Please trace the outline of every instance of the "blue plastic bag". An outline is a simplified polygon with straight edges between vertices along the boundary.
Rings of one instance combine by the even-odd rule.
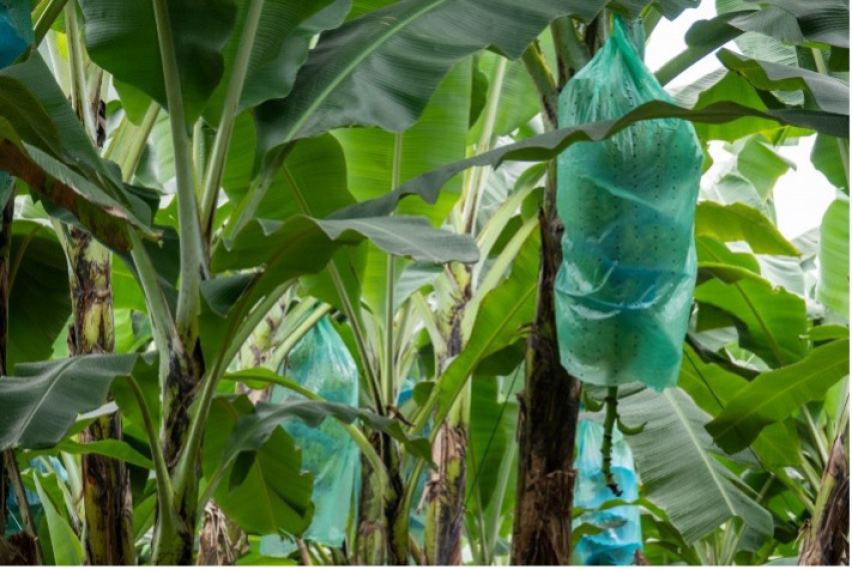
[[[31,18],[29,0],[0,0],[0,69],[12,64],[34,40],[33,28]],[[13,181],[8,173],[0,171],[0,196],[5,196],[8,185]],[[4,205],[0,204],[0,209]]]
[[[618,506],[603,510],[595,510],[606,502],[616,498],[626,501],[638,500],[638,483],[632,453],[616,427],[613,434],[612,473],[622,495],[617,497],[607,485],[602,469],[602,455],[601,450],[604,430],[602,426],[592,420],[583,420],[578,423],[577,440],[577,455],[575,462],[577,477],[575,484],[574,507],[589,509],[573,520],[571,526],[575,529],[584,524],[589,524],[602,530],[598,534],[584,534],[575,545],[573,557],[576,564],[585,565],[631,565],[636,551],[642,549],[642,539],[639,508],[634,506]]]
[[[343,544],[359,458],[358,448],[337,420],[328,417],[317,427],[310,427],[297,420],[286,421],[282,425],[302,450],[302,467],[314,475],[313,501],[315,506],[314,517],[303,538],[331,546],[339,546]],[[327,317],[317,323],[291,350],[288,358],[282,365],[279,373],[292,379],[328,401],[354,406],[358,406],[358,373],[356,364],[339,335]],[[300,399],[304,397],[277,385],[271,393],[271,402],[279,402],[286,399]]]
[[[557,210],[565,228],[562,239],[563,263],[555,281],[554,290],[561,363],[568,372],[587,383],[610,386],[639,381],[659,391],[677,382],[696,274],[696,260],[693,235],[694,215],[704,154],[691,124],[678,118],[638,122],[605,141],[575,143],[558,157]],[[559,97],[560,128],[615,118],[650,100],[672,101],[635,51],[620,19],[614,19],[614,34],[592,60],[568,82]]]
[[[18,57],[34,40],[33,29],[30,10],[31,5],[29,0],[0,0],[0,68],[11,65]]]
[[[425,510],[419,509],[420,498],[422,497],[429,478],[429,468],[424,466],[416,486],[410,512],[409,531],[416,542],[422,543],[425,535]],[[398,395],[397,400],[397,407],[401,409],[405,403],[411,400],[413,396],[415,381],[406,378]],[[414,458],[410,458],[405,470],[405,481],[410,478],[415,463]],[[427,437],[432,425],[431,419],[420,435]]]
[[[18,503],[17,498],[10,484],[7,489],[7,514],[5,535],[7,536],[23,530],[23,520]],[[36,526],[43,515],[44,511],[41,501],[37,493],[25,487],[24,491],[28,505]],[[52,468],[57,474],[61,480],[67,481],[68,475],[64,467],[56,457],[50,456],[47,458],[50,463]],[[28,464],[42,474],[47,475],[50,471],[41,461],[34,459]]]

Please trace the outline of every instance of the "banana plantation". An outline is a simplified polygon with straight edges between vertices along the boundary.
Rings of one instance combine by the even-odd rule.
[[[849,555],[849,2],[838,0],[1,0],[0,19],[0,564],[17,565],[848,565]]]

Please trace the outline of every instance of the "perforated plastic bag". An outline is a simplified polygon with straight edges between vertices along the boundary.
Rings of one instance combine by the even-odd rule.
[[[344,540],[359,456],[357,447],[337,420],[328,417],[317,427],[309,427],[297,420],[286,421],[282,425],[302,450],[302,467],[314,475],[313,501],[315,506],[314,518],[303,537],[331,546],[341,546]],[[356,364],[345,345],[328,318],[323,318],[291,350],[279,373],[292,379],[328,401],[358,406],[358,373]],[[271,394],[271,402],[304,398],[276,385]]]
[[[576,475],[574,507],[589,509],[573,520],[573,529],[587,523],[602,530],[596,534],[583,534],[574,548],[574,563],[582,565],[629,565],[633,562],[634,552],[641,549],[642,543],[639,509],[634,506],[619,506],[603,510],[595,510],[607,501],[618,498],[627,501],[638,499],[638,483],[632,453],[616,427],[613,434],[612,473],[621,495],[617,497],[607,485],[602,470],[602,453],[603,429],[601,425],[591,420],[579,421],[577,435],[577,456],[575,461]]]
[[[675,118],[638,122],[605,141],[576,143],[558,157],[557,210],[565,228],[562,240],[563,262],[555,282],[556,319],[561,361],[566,370],[586,383],[609,386],[638,381],[658,390],[676,384],[696,274],[693,226],[703,155],[692,124]],[[671,100],[635,51],[619,18],[615,18],[613,35],[591,61],[567,83],[559,99],[560,128],[615,118],[650,100]]]

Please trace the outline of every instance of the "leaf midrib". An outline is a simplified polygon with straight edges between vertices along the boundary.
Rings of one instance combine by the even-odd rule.
[[[451,0],[436,0],[426,5],[406,18],[398,19],[396,25],[390,26],[386,32],[377,36],[371,44],[345,66],[342,71],[324,88],[320,92],[297,120],[293,124],[289,131],[285,136],[283,143],[292,141],[295,135],[313,114],[342,82],[349,77],[360,64],[384,45],[387,40],[396,34],[398,30],[403,29],[423,15]]]
[[[801,252],[780,233],[775,226],[768,224],[771,229],[775,230],[775,234],[771,236],[774,240],[778,240],[785,252],[779,253],[765,252],[765,253],[777,255],[787,255],[801,257]],[[720,204],[726,213],[739,220],[741,224],[753,225],[757,223],[738,208],[728,208]],[[742,227],[743,237],[747,233],[745,227]],[[708,202],[715,205],[715,202]],[[759,213],[761,213],[757,210],[753,210]],[[738,203],[733,204],[737,205]]]
[[[386,228],[378,224],[369,223],[371,222],[352,220],[353,230],[357,231],[365,238],[369,237],[361,231],[354,229],[357,227],[363,227],[378,232],[402,242],[408,245],[410,250],[417,253],[421,258],[427,258],[431,261],[437,263],[443,262],[438,257],[429,253],[429,251],[420,246],[415,242],[402,234],[395,233]],[[413,256],[414,254],[407,254]]]
[[[764,320],[743,289],[738,282],[731,283],[739,293],[755,318],[758,324],[765,336],[775,357],[782,366],[785,366],[787,363],[782,350],[780,346],[770,331],[767,324]],[[710,254],[720,263],[726,263],[720,257],[713,252],[708,250]],[[770,288],[770,295],[773,291],[773,287],[767,280],[766,282]],[[765,281],[761,275],[754,276]],[[752,271],[745,269],[750,273]]]
[[[821,366],[817,364],[817,368],[813,367],[809,367],[807,373],[797,376],[795,381],[787,384],[783,388],[774,390],[770,396],[761,399],[757,406],[752,407],[751,411],[730,422],[726,422],[728,427],[720,430],[715,438],[717,440],[719,439],[741,424],[751,416],[756,415],[756,411],[764,409],[769,404],[803,384],[809,382],[813,377],[818,377],[828,370],[839,364],[831,361],[827,362],[823,361]],[[726,409],[739,403],[736,396],[725,405]],[[725,419],[725,412],[713,421],[718,422]],[[842,340],[830,344],[845,342]],[[753,384],[749,384],[742,392]],[[740,402],[742,398],[740,395]]]
[[[723,481],[719,480],[719,475],[712,463],[712,460],[697,437],[690,422],[673,398],[670,390],[666,390],[664,393],[685,429],[705,465],[710,473],[732,516],[739,516],[729,497]]]

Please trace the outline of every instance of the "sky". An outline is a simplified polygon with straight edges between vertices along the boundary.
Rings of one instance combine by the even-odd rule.
[[[823,175],[812,166],[810,156],[815,137],[811,136],[800,140],[798,145],[781,147],[777,152],[797,165],[780,178],[775,188],[775,202],[778,228],[790,240],[818,226],[827,207],[833,201],[836,191]],[[655,71],[686,47],[684,36],[691,25],[698,20],[709,19],[715,16],[715,0],[703,0],[698,8],[687,10],[673,22],[662,18],[653,32],[646,48],[645,61],[650,68]],[[711,54],[672,81],[666,88],[672,92],[721,67],[715,55]],[[722,143],[711,142],[710,153],[716,165],[721,166],[731,155],[724,150]],[[705,174],[704,184],[713,177],[718,170],[714,167]],[[739,51],[735,43],[731,42],[724,47],[734,51]]]

